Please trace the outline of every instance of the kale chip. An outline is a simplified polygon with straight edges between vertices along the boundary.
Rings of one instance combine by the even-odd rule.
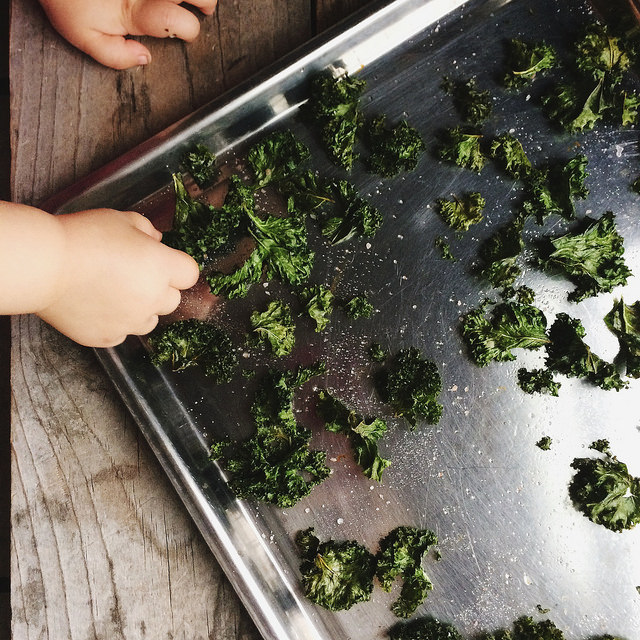
[[[297,533],[296,540],[302,560],[300,567],[303,588],[306,596],[313,602],[331,611],[337,611],[349,609],[356,604],[370,599],[373,588],[373,580],[376,568],[375,556],[364,547],[355,541],[338,541],[330,540],[322,542],[315,536],[312,527]]]
[[[437,424],[441,418],[443,407],[437,400],[442,388],[442,379],[435,363],[425,358],[417,347],[411,347],[397,352],[385,368],[378,372],[375,378],[376,389],[383,402],[389,404],[396,414],[403,417],[413,429],[417,426],[418,420],[423,420],[430,424]]]
[[[380,543],[380,549],[377,555],[377,565],[376,574],[383,589],[390,592],[394,581],[399,575],[404,580],[399,598],[392,604],[392,610],[396,616],[407,618],[411,616],[426,598],[433,585],[421,566],[423,558],[430,548],[437,543],[437,537],[433,531],[409,526],[399,526],[390,532]]]

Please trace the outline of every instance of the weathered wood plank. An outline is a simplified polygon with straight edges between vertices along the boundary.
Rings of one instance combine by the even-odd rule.
[[[13,638],[62,638],[66,640],[154,638],[236,640],[258,640],[259,635],[91,351],[79,347],[33,317],[19,317],[12,320],[11,577]],[[147,40],[154,60],[148,68],[119,72],[105,69],[68,45],[51,29],[36,0],[13,0],[10,31],[11,96],[12,200],[34,204],[94,170],[235,85],[311,37],[315,24],[323,29],[365,1],[221,0],[217,15],[203,19],[201,36],[194,42]]]

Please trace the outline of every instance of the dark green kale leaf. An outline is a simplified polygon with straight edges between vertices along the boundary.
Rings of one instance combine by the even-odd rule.
[[[480,248],[481,274],[495,287],[510,287],[521,272],[520,268],[517,264],[517,260],[524,248],[524,242],[522,236],[524,221],[524,217],[517,217],[502,226],[487,239]]]
[[[539,253],[541,266],[548,269],[559,269],[569,277],[576,287],[568,296],[569,300],[577,302],[600,293],[612,291],[614,287],[626,284],[628,278],[631,274],[623,259],[624,250],[623,239],[618,233],[613,212],[607,210],[598,221],[586,216],[579,228],[574,232],[555,238],[549,238],[541,244]]]
[[[570,466],[576,471],[569,488],[571,498],[577,508],[594,523],[603,525],[612,531],[620,532],[626,529],[631,529],[640,522],[640,478],[634,477],[629,473],[626,465],[607,452],[603,458],[575,458]]]
[[[454,196],[452,201],[442,198],[437,200],[438,209],[441,216],[447,224],[457,231],[467,231],[471,225],[479,223],[484,218],[484,209],[486,202],[480,193],[476,192],[472,192],[465,195],[460,198]]]
[[[631,305],[626,305],[621,297],[619,301],[615,299],[613,307],[604,319],[607,326],[618,339],[620,347],[619,359],[626,365],[626,375],[635,378],[640,378],[640,300]]]
[[[546,331],[547,320],[542,311],[535,306],[507,300],[494,306],[490,317],[485,317],[486,302],[466,314],[462,320],[462,335],[467,344],[470,356],[477,365],[483,367],[494,361],[511,361],[517,357],[511,350],[518,348],[536,350],[548,342]]]
[[[451,250],[450,244],[446,238],[442,236],[437,236],[434,242],[435,246],[440,250],[442,258],[446,260],[453,261],[457,260]]]
[[[248,162],[256,177],[255,189],[260,188],[272,183],[280,182],[299,172],[302,164],[310,158],[310,152],[307,146],[296,138],[294,134],[288,130],[272,132],[252,146],[247,155]]]
[[[412,428],[416,427],[418,420],[423,420],[430,424],[437,424],[441,417],[443,408],[437,399],[442,389],[442,379],[435,363],[424,358],[420,350],[414,347],[398,351],[387,366],[379,372],[375,380],[375,386],[380,397],[385,403],[389,404],[396,414],[405,418]]]
[[[306,111],[313,122],[320,127],[320,132],[322,143],[333,161],[339,166],[350,170],[357,155],[354,151],[357,134],[363,118],[360,106],[360,99],[366,85],[364,80],[351,77],[346,74],[336,79],[328,74],[321,74],[311,78],[310,97],[306,107]]]
[[[392,177],[404,171],[410,171],[415,168],[421,155],[426,147],[418,131],[403,119],[395,127],[386,127],[386,116],[380,116],[371,120],[366,129],[366,136],[370,151],[368,162],[369,167],[373,172],[385,177]]]
[[[350,440],[356,463],[360,466],[367,477],[380,482],[384,471],[389,466],[390,461],[380,456],[378,449],[378,441],[387,431],[387,424],[381,418],[368,419],[350,409],[325,390],[318,393],[318,411],[325,424],[326,429],[332,432],[346,435]]]
[[[399,598],[392,604],[392,610],[397,617],[409,618],[424,601],[433,586],[421,565],[425,555],[431,547],[437,543],[437,537],[433,531],[409,526],[399,526],[390,532],[380,543],[380,549],[377,555],[377,565],[376,574],[383,589],[387,592],[391,591],[393,583],[398,576],[402,577],[403,583]]]
[[[281,301],[272,301],[264,312],[253,311],[250,320],[252,329],[260,341],[270,343],[273,354],[277,357],[287,356],[292,352],[295,342],[295,325],[292,318],[290,307]]]
[[[286,283],[299,287],[308,281],[314,260],[314,252],[309,249],[305,222],[303,218],[283,217],[268,215],[263,219],[257,216],[253,210],[246,209],[244,213],[249,220],[249,232],[257,244],[246,261],[238,268],[229,274],[215,272],[206,276],[211,289],[215,295],[224,295],[230,298],[246,296],[251,285],[259,281],[264,274],[268,280],[277,278]]]
[[[421,617],[406,623],[400,623],[394,626],[389,632],[390,640],[464,640],[462,636],[452,624],[443,622],[431,617]]]
[[[230,443],[222,448],[217,442],[212,449],[212,459],[220,459],[225,470],[231,474],[230,487],[239,498],[252,498],[277,505],[284,508],[292,506],[309,494],[313,487],[328,477],[330,470],[326,464],[325,452],[310,449],[311,431],[298,423],[295,418],[293,406],[295,390],[313,377],[326,371],[322,362],[310,367],[300,367],[294,371],[270,371],[257,391],[251,410],[256,426],[256,433],[246,441]]]
[[[305,312],[316,322],[316,331],[319,332],[324,330],[329,322],[331,313],[333,312],[334,295],[330,288],[319,285],[312,285],[303,289],[300,294],[300,298],[304,306]]]
[[[191,175],[199,188],[204,188],[212,184],[219,174],[219,170],[216,166],[216,156],[211,152],[209,148],[202,144],[196,144],[191,150],[184,153],[182,157],[181,161],[185,168]]]
[[[333,245],[348,241],[356,237],[364,236],[373,237],[382,225],[383,217],[380,211],[359,195],[355,187],[347,181],[340,180],[332,184],[339,210],[321,221],[322,235]]]
[[[552,442],[552,439],[548,436],[543,436],[536,444],[541,450],[546,451],[550,450]]]
[[[452,79],[449,77],[444,77],[441,86],[444,91],[452,96],[454,106],[465,123],[473,125],[479,125],[489,118],[493,109],[491,93],[487,90],[482,90],[478,89],[475,77],[468,80]]]
[[[533,169],[532,165],[524,150],[520,141],[515,137],[509,133],[504,133],[493,140],[490,151],[491,157],[495,159],[504,171],[512,178],[517,180],[521,180],[527,177]]]
[[[610,443],[608,439],[599,439],[592,442],[589,446],[589,448],[604,454],[610,454]]]
[[[523,616],[514,622],[514,640],[565,640],[563,632],[550,620],[534,621],[530,616]]]
[[[591,90],[581,91],[573,84],[566,82],[556,84],[541,100],[549,119],[558,124],[569,133],[581,132],[593,129],[595,125],[605,117],[610,109],[611,105],[604,94],[603,81],[599,81]]]
[[[583,378],[604,389],[613,389],[620,390],[626,386],[614,366],[598,357],[583,340],[586,332],[580,320],[572,318],[565,313],[559,313],[549,330],[546,348],[547,354],[545,364],[549,370],[571,377]]]
[[[178,321],[156,329],[148,336],[148,342],[151,349],[151,362],[157,366],[168,364],[173,371],[180,371],[193,366],[200,366],[206,375],[211,377],[217,382],[229,382],[239,361],[232,340],[226,332],[210,323],[192,318]]]
[[[229,249],[242,230],[243,213],[244,207],[253,207],[253,196],[235,176],[230,179],[230,187],[223,206],[218,208],[192,198],[188,193],[179,174],[174,174],[173,178],[176,197],[176,206],[173,229],[163,235],[163,243],[190,254],[202,268],[211,257],[224,250]]]
[[[532,304],[535,300],[535,292],[529,287],[525,285],[517,287],[508,286],[503,289],[501,296],[504,300],[514,299],[518,302],[524,304]]]
[[[441,143],[438,150],[439,157],[460,167],[469,169],[479,173],[487,162],[487,158],[482,152],[480,143],[482,136],[481,134],[466,132],[460,127],[455,127],[444,132]]]
[[[526,42],[515,38],[508,41],[507,46],[507,58],[510,66],[503,78],[503,85],[509,89],[519,90],[527,86],[541,73],[558,65],[558,57],[554,48],[543,42]]]
[[[300,567],[303,588],[306,596],[313,602],[330,611],[337,611],[349,609],[356,604],[370,599],[373,588],[373,580],[376,568],[375,557],[365,548],[355,541],[339,541],[329,540],[321,543],[313,533],[313,527],[299,532],[296,537],[296,542],[299,548],[302,561]]]
[[[518,369],[518,384],[523,391],[529,394],[539,393],[546,394],[557,397],[561,383],[556,382],[553,378],[553,372],[548,369],[540,369],[528,370],[525,368]]]
[[[370,359],[374,362],[383,362],[387,358],[389,354],[388,350],[384,349],[380,343],[374,342],[369,346],[368,351]]]
[[[357,319],[362,317],[367,318],[371,317],[374,310],[373,306],[369,301],[366,295],[358,295],[348,301],[345,306],[345,310],[348,316],[353,319]]]
[[[285,179],[277,183],[277,190],[287,198],[287,208],[290,215],[299,216],[309,215],[316,219],[325,216],[327,210],[333,208],[336,203],[336,197],[331,183],[320,179],[312,170],[304,170],[290,175]]]
[[[638,124],[640,112],[640,96],[635,92],[625,92],[627,91],[621,93],[618,100],[620,112],[619,120],[622,126],[629,126]]]
[[[576,56],[576,66],[584,75],[596,81],[606,79],[612,84],[616,84],[621,81],[625,73],[630,67],[633,61],[632,53],[627,48],[627,44],[622,38],[612,35],[605,24],[595,22],[588,25],[582,38],[575,43]]]
[[[525,181],[525,199],[521,206],[524,215],[534,217],[539,225],[544,224],[545,218],[553,213],[570,220],[576,216],[575,200],[586,198],[589,191],[585,184],[587,176],[586,169],[588,161],[584,154],[579,154],[563,164],[558,163],[539,169],[534,169],[530,172]]]
[[[626,42],[621,38],[611,35],[605,24],[593,23],[587,27],[584,35],[575,44],[575,66],[578,77],[556,85],[551,92],[542,99],[549,117],[570,132],[583,131],[593,128],[599,121],[619,114],[620,123],[627,122],[630,117],[630,110],[634,108],[632,103],[625,104],[625,95],[620,86],[621,81],[633,62],[631,51]]]

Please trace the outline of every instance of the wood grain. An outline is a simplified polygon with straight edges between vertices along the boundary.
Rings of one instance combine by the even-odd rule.
[[[11,455],[11,568],[12,634],[15,639],[48,638],[54,640],[181,639],[258,640],[259,635],[91,351],[74,344],[36,318],[24,316],[12,320],[11,389],[12,450]],[[225,92],[334,22],[367,3],[363,1],[221,0],[215,16],[203,19],[200,38],[189,45],[176,40],[147,40],[154,60],[147,68],[118,72],[102,67],[68,45],[53,31],[35,0],[13,0],[11,5],[10,44],[12,200],[34,205],[158,132],[201,105]]]

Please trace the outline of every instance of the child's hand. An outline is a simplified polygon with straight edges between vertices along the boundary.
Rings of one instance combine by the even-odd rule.
[[[139,36],[146,35],[157,37],[177,37],[190,42],[197,37],[200,27],[198,18],[190,11],[180,5],[180,0],[40,0],[43,7],[55,29],[72,44],[104,65],[118,69],[124,69],[149,63],[151,59],[149,50],[138,41],[126,38],[127,35]],[[189,3],[208,15],[215,11],[217,0],[189,0]]]
[[[67,248],[52,303],[36,313],[44,320],[82,345],[104,347],[119,344],[130,334],[145,335],[156,327],[159,315],[169,314],[177,308],[181,297],[180,290],[192,287],[198,279],[199,269],[195,261],[186,254],[161,244],[161,235],[146,218],[136,213],[107,210],[94,210],[56,217],[64,231]]]
[[[144,335],[157,325],[159,315],[169,314],[177,308],[181,297],[180,291],[192,287],[199,278],[198,264],[189,255],[161,244],[161,236],[148,219],[136,213],[102,209],[54,216],[32,207],[0,202],[0,314],[35,313],[61,332],[82,345],[97,347],[115,346],[131,334]]]

